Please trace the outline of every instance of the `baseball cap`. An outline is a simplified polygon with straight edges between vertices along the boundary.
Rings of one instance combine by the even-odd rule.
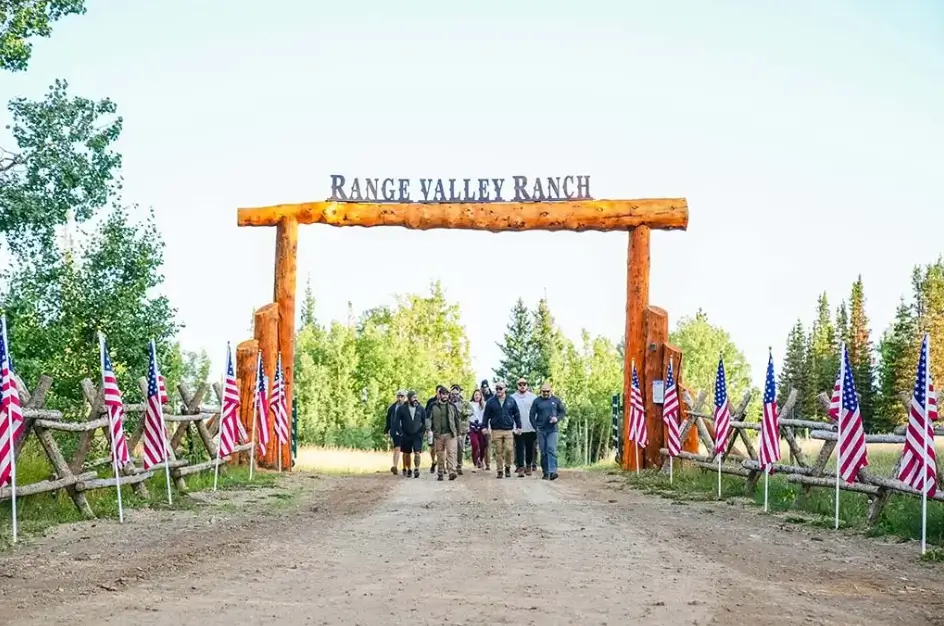
[[[396,396],[404,396],[404,398],[407,394],[407,391],[403,389],[399,389],[396,394]]]

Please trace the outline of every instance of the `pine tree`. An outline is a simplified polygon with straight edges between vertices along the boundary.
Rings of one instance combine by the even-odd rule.
[[[796,389],[798,393],[799,413],[806,415],[806,407],[801,404],[808,395],[809,381],[808,360],[807,356],[808,340],[802,323],[799,319],[788,335],[785,353],[777,383],[778,403],[782,405],[792,389]]]
[[[935,381],[944,381],[944,358],[935,355],[942,355],[944,348],[944,259],[940,258],[935,262],[922,268],[915,266],[912,280],[915,304],[916,330],[912,351],[913,353],[910,376],[914,376],[914,368],[917,362],[917,352],[924,333],[929,333],[932,348],[931,369]],[[944,382],[939,382],[937,386],[943,386]]]
[[[561,347],[561,339],[548,305],[546,299],[542,298],[539,302],[537,308],[533,313],[533,360],[529,374],[529,381],[533,387],[537,387],[545,381],[550,380],[554,362],[560,357]]]
[[[309,327],[314,325],[316,320],[315,315],[315,301],[311,285],[310,275],[307,280],[301,310],[301,327],[304,328]]]
[[[845,301],[842,301],[836,311],[835,338],[835,348],[838,355],[840,343],[849,343],[849,320]],[[833,380],[828,387],[831,389],[835,380],[835,375]],[[838,372],[838,364],[837,366],[837,374]]]
[[[907,421],[907,412],[898,394],[911,391],[917,358],[917,353],[914,339],[917,335],[917,322],[913,307],[908,305],[902,297],[892,325],[884,334],[879,343],[878,387],[877,391],[876,408],[881,428],[889,430]]]
[[[848,340],[848,348],[850,364],[852,369],[864,428],[868,431],[872,432],[876,430],[875,403],[875,381],[871,339],[868,321],[865,311],[865,299],[861,274],[853,284],[850,297]]]
[[[512,309],[509,322],[503,343],[498,344],[503,356],[498,367],[493,369],[497,378],[511,385],[518,376],[528,376],[533,368],[534,356],[533,336],[534,332],[532,316],[520,297]]]
[[[804,410],[804,414],[812,417],[822,416],[824,412],[816,399],[820,392],[829,392],[833,387],[839,364],[837,335],[836,330],[830,317],[830,311],[827,297],[824,293],[819,296],[817,304],[817,317],[812,326],[809,338],[807,371],[809,376],[809,383],[801,404]]]

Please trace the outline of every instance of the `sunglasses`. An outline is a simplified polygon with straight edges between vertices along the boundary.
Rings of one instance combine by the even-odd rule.
[[[521,387],[522,386],[527,386],[527,382],[519,382],[518,381],[517,386]]]
[[[500,385],[498,385],[497,387],[496,385],[496,390],[501,391],[505,389],[505,387]]]

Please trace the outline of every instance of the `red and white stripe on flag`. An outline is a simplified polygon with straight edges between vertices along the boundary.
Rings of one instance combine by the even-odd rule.
[[[14,458],[15,443],[22,435],[24,424],[19,392],[10,362],[8,348],[5,344],[4,338],[0,335],[0,487],[7,485],[11,480]],[[12,420],[12,433],[10,428]]]
[[[284,381],[284,376],[282,366],[281,354],[279,353],[276,370],[275,377],[272,388],[272,394],[270,402],[274,418],[274,429],[278,440],[281,445],[286,445],[289,441],[289,433],[287,409],[286,395]]]
[[[852,483],[856,478],[860,469],[868,466],[867,452],[864,429],[849,360],[848,352],[843,345],[840,369],[842,384],[841,402],[837,416],[838,420],[837,427],[840,438],[838,449],[839,458],[841,462],[839,469],[840,477],[846,482]]]
[[[781,459],[780,448],[779,415],[776,400],[776,392],[772,354],[770,354],[766,375],[760,436],[759,463],[763,469]]]
[[[159,372],[155,348],[153,342],[149,345],[149,361],[147,381],[147,393],[142,440],[143,450],[143,465],[145,469],[149,469],[167,460],[167,451],[165,446],[167,439],[162,407],[163,403],[167,401],[166,390],[163,385],[163,378]]]
[[[666,442],[669,455],[673,457],[678,456],[681,450],[679,417],[680,413],[680,406],[677,385],[675,381],[673,369],[673,364],[670,359],[666,380],[666,387],[663,400],[663,421],[666,427]]]
[[[244,442],[247,438],[238,414],[240,404],[239,393],[234,372],[231,353],[228,346],[227,355],[227,367],[220,413],[219,440],[219,456],[224,457],[232,454],[237,444],[237,436]]]
[[[103,389],[104,405],[109,419],[113,458],[120,467],[130,462],[130,456],[123,427],[124,410],[121,395],[108,353],[107,344],[102,344],[104,366],[103,373]]]
[[[630,399],[630,429],[629,438],[642,448],[648,446],[648,434],[644,408],[637,371],[634,364],[632,366],[632,379]]]
[[[926,493],[930,497],[935,496],[937,488],[936,459],[934,440],[934,423],[938,418],[936,396],[930,371],[929,346],[929,336],[925,335],[921,348],[917,369],[916,380],[909,408],[909,417],[906,433],[906,439],[898,475],[898,479],[907,484],[920,493]],[[927,420],[924,418],[927,407]]]
[[[258,357],[256,392],[255,397],[258,438],[258,444],[260,453],[265,454],[269,439],[269,422],[268,418],[269,410],[269,399],[261,352]]]
[[[730,411],[726,388],[726,383],[723,359],[719,357],[719,362],[716,376],[715,397],[714,422],[715,435],[714,446],[714,453],[717,454],[725,452],[730,431]]]

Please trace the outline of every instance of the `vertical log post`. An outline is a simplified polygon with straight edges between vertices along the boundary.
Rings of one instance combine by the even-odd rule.
[[[666,343],[663,358],[663,381],[667,376],[668,366],[671,358],[673,365],[673,372],[680,398],[679,407],[679,423],[682,424],[687,418],[687,412],[688,408],[686,404],[682,399],[683,395],[683,354],[680,348],[672,344]],[[699,445],[697,429],[691,428],[686,437],[681,443],[682,450],[690,453],[697,454],[699,450]]]
[[[627,286],[624,365],[624,375],[623,454],[622,465],[625,470],[635,470],[635,444],[629,440],[629,420],[631,384],[631,362],[635,360],[640,378],[641,389],[644,402],[647,396],[644,379],[646,356],[646,340],[645,313],[648,306],[650,265],[650,230],[648,226],[638,226],[629,232],[627,260]]]
[[[239,388],[240,403],[239,418],[247,435],[251,440],[252,434],[252,424],[255,386],[256,382],[256,362],[259,349],[259,342],[253,339],[244,341],[237,345],[236,352],[236,375],[240,383]],[[232,457],[230,463],[238,465],[244,463],[249,463],[249,453],[240,453]]]
[[[270,303],[257,310],[254,316],[254,336],[257,341],[262,354],[263,368],[269,382],[269,392],[270,396],[275,373],[278,350],[279,310],[277,303]],[[279,452],[277,439],[275,435],[273,417],[270,411],[267,421],[269,434],[268,445],[264,454],[257,453],[257,461],[260,466],[270,468],[276,467],[276,456]]]
[[[298,220],[294,217],[284,217],[279,221],[276,234],[274,300],[278,305],[279,314],[278,329],[278,345],[282,356],[283,372],[285,379],[287,414],[292,416],[294,359],[296,278],[297,270]],[[288,444],[282,451],[282,469],[291,469],[291,450]]]
[[[652,389],[653,380],[665,380],[663,370],[664,348],[668,338],[668,316],[666,310],[651,305],[646,311],[646,325],[647,331],[646,340],[645,375],[640,377],[640,383],[644,391],[644,401],[648,439],[642,467],[657,468],[661,466],[662,458],[659,450],[665,446],[662,413],[662,404],[655,404]]]

